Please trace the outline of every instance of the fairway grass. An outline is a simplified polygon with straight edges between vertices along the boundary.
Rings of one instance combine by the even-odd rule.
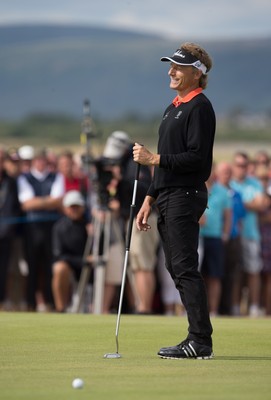
[[[104,359],[104,354],[116,351],[115,335],[116,315],[98,316],[87,314],[0,313],[0,400],[34,400],[68,400],[72,399],[123,400],[198,399],[235,400],[271,400],[271,319],[267,318],[252,319],[244,318],[217,318],[213,319],[214,333],[213,337],[215,357],[213,360],[162,360],[156,354],[160,347],[176,344],[187,336],[187,322],[185,317],[144,316],[122,315],[119,334],[120,359]],[[72,389],[72,380],[77,377],[83,379],[85,384],[83,389]]]

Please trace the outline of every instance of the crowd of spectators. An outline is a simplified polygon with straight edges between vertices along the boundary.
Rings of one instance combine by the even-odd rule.
[[[105,272],[102,313],[116,312],[125,248],[125,231],[129,215],[135,167],[131,154],[132,144],[127,134],[117,131],[110,136],[99,163],[104,173],[109,174],[110,179],[105,183],[106,199],[101,199],[100,184],[106,175],[96,175],[98,162],[86,167],[79,156],[68,150],[58,153],[25,145],[17,149],[0,146],[0,310],[11,311],[68,312],[83,268],[86,263],[92,271],[88,284],[92,289],[95,285],[95,239],[97,235],[97,220],[104,223],[109,213],[109,238],[106,247],[101,246],[107,231],[99,232],[98,257],[103,256]],[[222,161],[214,163],[211,175],[207,183],[209,194],[208,207],[200,222],[199,255],[199,267],[205,279],[211,315],[248,315],[254,317],[271,314],[271,165],[269,152],[259,151],[251,156],[242,151],[237,151],[230,162]],[[156,229],[156,213],[154,209],[151,221],[153,227],[150,235],[133,230],[125,298],[126,312],[145,314],[160,313],[170,315],[186,313],[177,292],[164,266],[164,257]],[[137,203],[139,208],[150,183],[152,171],[145,166],[140,173]],[[93,312],[93,292],[87,307],[87,312]],[[85,255],[86,243],[90,237],[92,241],[89,253]]]

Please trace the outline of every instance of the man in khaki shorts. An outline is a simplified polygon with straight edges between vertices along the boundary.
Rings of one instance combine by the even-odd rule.
[[[128,272],[133,272],[129,275],[132,279],[132,286],[135,299],[134,309],[138,313],[151,313],[156,281],[154,270],[157,262],[157,252],[159,241],[158,234],[154,228],[152,235],[140,235],[140,233],[136,228],[134,222],[132,233],[129,256],[129,268]],[[109,206],[111,209],[118,210],[119,215],[125,226],[128,222],[135,178],[136,164],[133,160],[132,153],[132,142],[127,133],[120,131],[115,131],[108,138],[104,149],[103,156],[106,160],[111,160],[111,164],[116,164],[119,168],[112,168],[113,175],[117,182],[116,187],[116,193],[113,200],[110,200]],[[146,193],[151,181],[151,170],[145,166],[141,166],[137,188],[136,205],[135,215],[137,213]],[[154,211],[151,216],[154,226],[156,223],[156,214]],[[115,262],[111,256],[109,264]],[[124,254],[121,260],[123,265]],[[116,270],[114,269],[117,277]]]
[[[147,235],[143,235],[136,227],[134,223],[132,233],[132,238],[130,249],[130,266],[133,273],[135,288],[137,296],[137,300],[136,309],[139,314],[148,314],[152,312],[152,306],[156,283],[155,275],[154,271],[157,263],[157,255],[159,243],[159,235],[156,229],[151,230]],[[153,211],[149,219],[152,226],[156,226],[157,222],[157,215]]]

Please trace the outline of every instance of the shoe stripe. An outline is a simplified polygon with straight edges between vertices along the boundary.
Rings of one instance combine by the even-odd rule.
[[[191,349],[193,353],[193,354],[196,358],[197,354],[195,350],[191,344],[190,342],[188,345]]]
[[[183,350],[187,358],[190,358],[190,353],[189,353],[187,348],[183,347]]]
[[[187,350],[189,353],[190,357],[193,357],[194,356],[193,353],[189,347],[187,345]]]
[[[182,348],[187,358],[195,357],[194,356],[193,351],[187,346],[183,346],[183,348]]]

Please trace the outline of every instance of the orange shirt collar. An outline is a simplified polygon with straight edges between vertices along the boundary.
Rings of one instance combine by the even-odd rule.
[[[182,103],[186,103],[193,99],[196,96],[202,92],[204,90],[200,87],[188,93],[185,97],[181,99],[178,94],[175,98],[174,98],[172,102],[175,107],[177,107]]]

